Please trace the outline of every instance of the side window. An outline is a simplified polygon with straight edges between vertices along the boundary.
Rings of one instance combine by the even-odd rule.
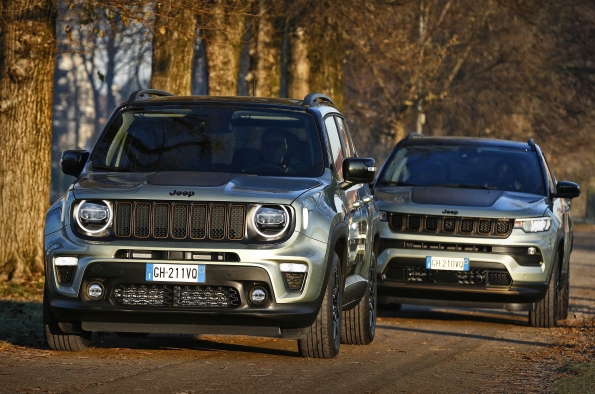
[[[348,130],[347,125],[344,119],[340,117],[335,117],[340,134],[345,146],[346,157],[357,157],[350,134]]]
[[[325,119],[325,124],[331,150],[332,159],[337,172],[338,181],[343,181],[342,167],[344,159],[344,155],[338,130],[335,122],[334,117],[330,116]]]

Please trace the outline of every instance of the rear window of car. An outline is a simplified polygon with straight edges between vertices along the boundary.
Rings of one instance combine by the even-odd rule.
[[[485,189],[521,192],[542,195],[546,194],[544,183],[536,152],[491,147],[436,145],[422,145],[420,146],[405,146],[391,156],[378,180],[377,186],[432,186]]]
[[[115,117],[106,130],[92,157],[92,171],[121,171],[138,172],[183,171],[243,173],[258,175],[303,176],[320,176],[324,169],[319,132],[313,117],[306,113],[288,110],[275,110],[233,106],[201,105],[156,106],[124,110]]]

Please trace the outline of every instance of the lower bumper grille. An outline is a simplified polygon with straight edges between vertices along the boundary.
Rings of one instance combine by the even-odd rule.
[[[482,269],[474,269],[467,271],[428,270],[424,267],[414,266],[404,266],[391,264],[385,272],[384,277],[385,280],[419,283],[452,284],[458,285],[479,286],[510,286],[512,282],[510,275],[506,272],[492,272]]]
[[[112,303],[118,305],[125,305],[167,307],[197,307],[220,308],[235,308],[240,306],[241,300],[238,292],[236,288],[225,286],[203,286],[193,285],[185,286],[163,285],[144,285],[126,284],[117,286],[111,298]]]

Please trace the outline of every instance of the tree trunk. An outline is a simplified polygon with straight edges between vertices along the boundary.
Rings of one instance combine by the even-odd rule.
[[[258,3],[258,12],[259,16],[257,24],[257,31],[255,35],[256,41],[256,48],[254,74],[256,79],[255,88],[255,96],[264,97],[279,97],[281,74],[281,48],[283,36],[283,26],[284,20],[282,2],[270,0],[260,0]]]
[[[208,14],[204,18],[203,28],[207,58],[208,80],[208,95],[233,96],[237,95],[239,70],[239,64],[241,49],[241,39],[245,29],[245,13],[241,10],[247,6],[248,0],[214,0]]]
[[[158,4],[155,12],[156,16],[153,43],[153,59],[152,63],[151,88],[165,90],[177,95],[191,95],[191,88],[192,66],[193,62],[196,26],[196,15],[193,9],[184,1],[167,0]]]
[[[43,234],[45,213],[49,205],[52,122],[52,96],[56,46],[55,37],[56,8],[54,2],[49,0],[3,0],[0,4],[0,123],[0,211],[0,280],[19,282],[31,274],[43,272]]]
[[[343,67],[344,53],[341,42],[341,38],[338,33],[337,20],[326,3],[320,1],[311,14],[299,16],[295,23],[295,27],[290,39],[291,51],[288,80],[288,95],[293,98],[301,99],[308,93],[314,92],[323,93],[330,97],[338,108],[343,108]]]

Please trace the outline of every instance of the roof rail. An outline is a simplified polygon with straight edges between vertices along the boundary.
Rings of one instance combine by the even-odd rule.
[[[331,104],[332,105],[334,105],[333,101],[326,95],[318,93],[311,93],[307,95],[306,95],[302,103],[302,106],[309,106],[313,104],[317,101],[322,102],[327,102]]]
[[[414,132],[410,133],[405,137],[405,140],[408,140],[416,138],[423,138],[424,136],[422,134]]]
[[[128,102],[138,100],[141,96],[150,94],[160,96],[175,96],[174,94],[165,91],[152,89],[143,89],[135,91],[129,96]]]

